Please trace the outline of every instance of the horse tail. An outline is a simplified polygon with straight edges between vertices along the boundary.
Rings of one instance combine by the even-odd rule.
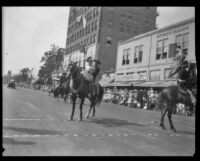
[[[97,105],[100,105],[103,98],[104,92],[104,91],[103,87],[99,84],[98,83],[99,89],[99,93],[97,99]]]

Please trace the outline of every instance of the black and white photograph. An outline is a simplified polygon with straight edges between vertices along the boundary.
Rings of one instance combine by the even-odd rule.
[[[196,153],[195,135],[197,84],[197,74],[195,36],[195,6],[190,6],[2,6],[2,146],[2,156],[131,156],[188,156],[193,157]]]

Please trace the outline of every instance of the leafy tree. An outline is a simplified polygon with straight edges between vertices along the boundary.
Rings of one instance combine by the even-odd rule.
[[[63,54],[62,49],[57,46],[54,44],[51,45],[51,50],[48,51],[44,53],[44,55],[42,57],[40,62],[41,62],[45,63],[40,67],[39,73],[38,71],[38,76],[40,81],[49,84],[52,82],[51,77],[52,72],[55,72],[53,71],[58,70],[60,65],[61,65],[64,58]]]
[[[29,81],[29,77],[31,70],[28,68],[24,68],[20,70],[21,79],[24,83],[25,82]]]

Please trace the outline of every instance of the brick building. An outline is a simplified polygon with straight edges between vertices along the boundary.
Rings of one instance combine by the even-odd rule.
[[[80,66],[83,66],[83,55],[80,51],[82,45],[86,45],[86,57],[91,56],[96,59],[98,59],[102,62],[101,69],[101,74],[107,73],[114,72],[116,66],[117,48],[118,42],[152,30],[156,29],[156,18],[158,15],[157,11],[157,7],[70,7],[69,19],[68,24],[66,44],[66,48],[65,59],[64,61],[66,66],[69,58],[71,55],[71,60],[78,62]]]

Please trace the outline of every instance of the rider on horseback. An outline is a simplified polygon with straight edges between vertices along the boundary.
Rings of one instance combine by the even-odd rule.
[[[63,87],[64,82],[67,80],[67,73],[65,72],[64,71],[60,79],[60,89],[64,88]]]
[[[98,76],[100,72],[100,67],[97,65],[101,64],[99,60],[93,60],[92,57],[88,57],[86,60],[85,68],[85,72],[83,72],[84,77],[90,82],[90,90],[89,88],[90,94],[94,94],[95,90],[94,90],[96,86],[98,83]],[[98,92],[98,89],[97,90]]]
[[[190,77],[189,74],[188,70],[189,64],[187,60],[185,60],[186,56],[186,52],[181,52],[183,53],[178,53],[176,57],[177,65],[177,66],[173,72],[171,71],[169,75],[169,78],[176,74],[177,72],[178,74],[178,78],[177,83],[179,87],[179,92],[185,94],[187,94],[188,88],[188,78]]]

